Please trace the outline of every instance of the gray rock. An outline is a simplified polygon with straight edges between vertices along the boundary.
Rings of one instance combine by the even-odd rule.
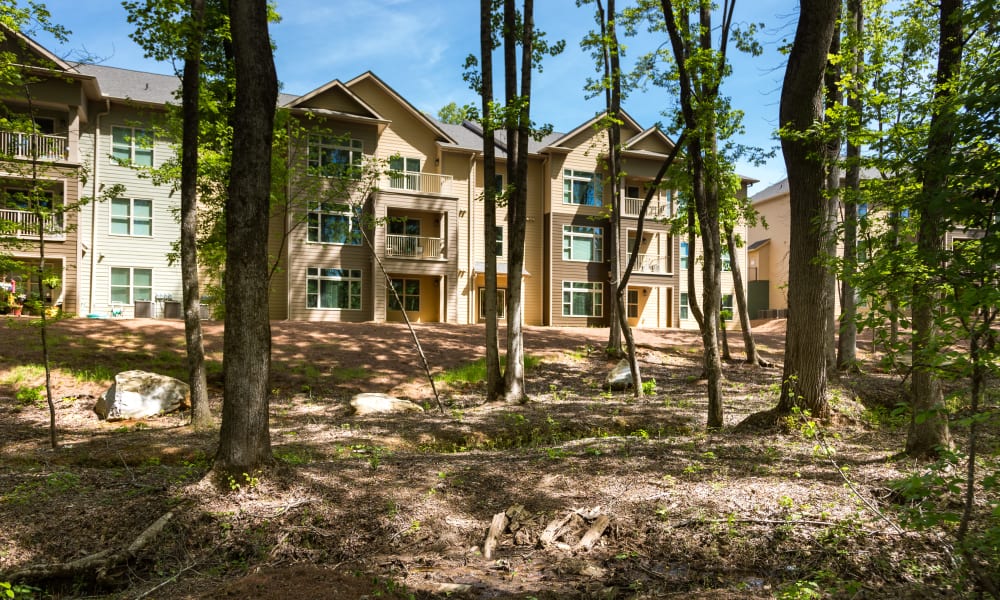
[[[615,391],[621,391],[633,386],[633,382],[629,363],[627,359],[621,359],[608,375],[604,382],[604,389]]]
[[[374,393],[362,393],[356,395],[351,399],[350,403],[356,415],[378,414],[412,412],[422,412],[424,409],[419,405],[410,401],[393,397],[386,394]]]
[[[119,372],[115,377],[115,381],[104,395],[99,399],[94,408],[99,418],[114,421],[126,419],[140,419],[160,414],[164,414],[190,407],[190,390],[188,384],[175,378],[137,370]]]

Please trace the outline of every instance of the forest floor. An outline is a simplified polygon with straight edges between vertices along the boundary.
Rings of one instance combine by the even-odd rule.
[[[777,400],[784,322],[759,323],[755,335],[771,368],[725,364],[725,429],[708,433],[699,336],[677,330],[637,332],[642,378],[655,380],[655,390],[642,399],[601,390],[602,379],[614,364],[601,353],[608,332],[602,329],[526,328],[526,352],[538,361],[527,373],[529,404],[485,404],[480,384],[438,383],[445,409],[439,412],[403,325],[273,323],[271,441],[278,466],[215,486],[206,480],[219,432],[191,430],[185,413],[127,422],[100,422],[91,408],[119,370],[142,369],[185,378],[183,327],[178,321],[68,319],[50,327],[59,451],[51,451],[37,329],[13,317],[0,325],[0,576],[33,565],[67,564],[102,551],[121,552],[163,515],[171,515],[155,540],[113,567],[35,583],[37,597],[68,598],[602,598],[930,598],[962,596],[971,589],[955,570],[948,530],[898,528],[908,509],[893,483],[911,474],[936,473],[898,454],[905,442],[905,418],[891,412],[905,397],[902,377],[882,372],[867,353],[863,371],[834,383],[830,399],[836,416],[814,435],[803,419],[790,419],[776,432],[736,432],[733,427],[749,414],[772,407]],[[435,373],[452,372],[483,355],[482,326],[417,325],[425,352]],[[374,416],[352,416],[348,399],[357,392],[387,392],[423,404],[425,412]],[[221,414],[222,324],[205,323],[213,413]],[[507,511],[511,518],[489,560],[482,553],[493,515]],[[984,457],[995,468],[999,445],[995,430],[986,437]],[[956,508],[959,496],[945,493],[936,502],[942,510]],[[961,448],[968,430],[956,420],[953,431]],[[743,356],[738,334],[730,334],[735,357]]]

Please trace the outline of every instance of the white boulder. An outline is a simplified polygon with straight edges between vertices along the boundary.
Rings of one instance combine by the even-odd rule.
[[[138,370],[119,372],[115,377],[115,381],[95,405],[94,410],[100,419],[111,421],[127,419],[138,419],[172,412],[190,407],[190,389],[187,383],[171,377]]]
[[[424,409],[419,405],[413,402],[393,397],[386,394],[374,393],[361,393],[356,395],[351,399],[350,404],[354,410],[354,414],[359,416],[373,414],[416,412],[422,412]]]

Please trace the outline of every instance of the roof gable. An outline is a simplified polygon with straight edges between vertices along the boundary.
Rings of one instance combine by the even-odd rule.
[[[48,69],[70,73],[77,73],[76,69],[22,32],[13,30],[5,25],[0,24],[0,51],[12,53],[19,58],[18,63],[27,66]]]
[[[659,127],[653,126],[624,141],[627,150],[638,150],[662,154],[669,154],[673,149],[675,144]]]
[[[605,117],[608,111],[603,111],[574,129],[549,143],[548,147],[572,147],[577,145],[584,140],[575,139],[586,133],[588,139],[592,136],[595,127],[599,121]],[[620,114],[623,128],[634,133],[638,133],[643,131],[641,126],[626,112],[623,109]]]
[[[457,143],[454,139],[432,119],[417,109],[403,97],[371,71],[367,71],[349,81],[344,85],[352,92],[366,82],[372,83],[398,104],[417,121],[441,139],[449,143]]]
[[[298,97],[284,105],[288,108],[319,109],[372,118],[382,120],[381,115],[366,103],[341,82],[335,79],[304,95]]]

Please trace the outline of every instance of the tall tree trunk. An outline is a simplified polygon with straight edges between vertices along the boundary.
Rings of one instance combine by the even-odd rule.
[[[200,81],[201,31],[204,19],[204,0],[191,0],[190,11],[193,32],[188,39],[182,81],[182,102],[183,124],[182,140],[180,241],[186,349],[192,408],[191,423],[196,429],[211,426],[212,420],[208,398],[202,330],[200,318],[200,298],[197,253],[197,236],[198,228],[197,193],[200,113],[199,109]]]
[[[957,90],[953,87],[961,66],[963,50],[962,0],[940,0],[940,27],[938,59],[934,99],[929,129],[926,156],[920,170],[922,188],[916,209],[918,222],[917,249],[919,260],[931,269],[939,264],[944,237],[942,224],[947,193],[948,168],[954,143],[954,123],[957,109],[953,100]],[[914,285],[912,305],[913,318],[912,353],[913,364],[911,420],[905,450],[911,456],[934,457],[940,448],[952,446],[940,380],[932,363],[939,348],[934,311],[940,291],[932,282],[918,282]]]
[[[601,0],[597,0],[603,43],[606,113],[610,120],[608,124],[608,146],[607,163],[609,174],[611,208],[607,237],[610,286],[616,297],[621,293],[620,239],[621,229],[621,129],[619,119],[621,96],[620,57],[615,24],[616,14],[615,0],[608,0],[608,10],[605,15]],[[611,311],[609,318],[609,334],[606,350],[607,355],[615,357],[621,356],[623,330],[628,327],[627,316],[623,320],[619,314],[623,310],[617,300],[610,305]]]
[[[508,123],[508,166],[512,161],[515,166],[516,181],[513,185],[508,203],[507,221],[509,230],[507,318],[507,357],[505,374],[506,402],[522,403],[527,401],[524,378],[523,310],[521,293],[527,216],[527,189],[528,143],[530,135],[530,105],[533,35],[533,0],[524,0],[522,18],[520,76],[520,95],[517,94],[517,68],[514,31],[514,0],[505,0],[505,47],[506,97],[508,109],[516,104],[519,108],[515,123]]]
[[[493,63],[492,59],[493,45],[492,0],[480,0],[481,99],[482,103],[484,194],[484,244],[486,268],[485,279],[486,344],[487,402],[494,402],[503,397],[504,382],[499,359],[499,328],[497,312],[497,259],[495,247],[496,233],[496,154],[493,106]]]
[[[790,197],[790,240],[788,293],[789,305],[781,396],[776,408],[778,413],[789,412],[796,406],[809,409],[814,417],[826,418],[830,415],[826,396],[826,346],[828,339],[828,314],[832,310],[826,269],[818,260],[827,248],[822,225],[826,220],[824,142],[808,133],[824,117],[823,82],[839,7],[839,0],[801,0],[798,23],[785,74],[780,103],[780,125],[787,133],[782,136],[781,143],[788,174]]]
[[[827,257],[836,257],[837,237],[837,225],[840,201],[840,155],[842,140],[839,129],[834,129],[827,143],[827,214],[824,222],[825,228],[821,235],[826,243],[825,253]],[[836,336],[838,316],[836,312],[837,278],[833,269],[827,269],[827,292],[831,300],[827,320],[826,335],[828,336],[825,346],[827,376],[833,376],[839,374],[837,369]],[[840,60],[829,60],[827,66],[824,81],[826,92],[827,111],[836,112],[843,103],[843,94],[841,88],[841,72]],[[837,19],[828,55],[835,57],[839,55],[841,50],[841,8],[838,3],[837,12]]]
[[[748,313],[747,301],[742,273],[739,262],[736,258],[736,244],[734,232],[732,225],[726,225],[725,229],[727,249],[731,258],[731,265],[734,288],[746,358],[745,363],[764,366],[765,362],[759,355],[752,332],[750,320]]]
[[[697,227],[696,210],[693,202],[688,202],[687,209],[687,228],[688,253],[687,284],[689,311],[694,318],[700,330],[703,326],[704,317],[700,307],[700,303],[697,299],[696,283],[695,256],[695,251],[697,240]]]
[[[847,164],[845,179],[846,193],[843,197],[844,275],[841,281],[841,313],[839,325],[837,368],[845,371],[858,369],[856,349],[857,343],[857,308],[855,300],[856,290],[851,282],[857,271],[858,211],[857,204],[860,197],[861,147],[859,138],[863,107],[860,89],[864,57],[862,42],[864,27],[862,0],[848,0],[848,22],[850,27],[851,51],[851,72],[852,88],[848,95],[847,102],[850,114],[859,120],[849,127],[846,158]]]
[[[269,430],[269,377],[271,340],[269,322],[267,278],[268,268],[267,250],[272,140],[277,93],[277,81],[268,31],[268,3],[264,0],[242,0],[229,5],[234,56],[236,100],[233,121],[233,153],[228,197],[226,201],[226,263],[225,284],[226,308],[224,350],[225,389],[219,447],[214,468],[221,473],[239,476],[248,474],[272,461]]]

